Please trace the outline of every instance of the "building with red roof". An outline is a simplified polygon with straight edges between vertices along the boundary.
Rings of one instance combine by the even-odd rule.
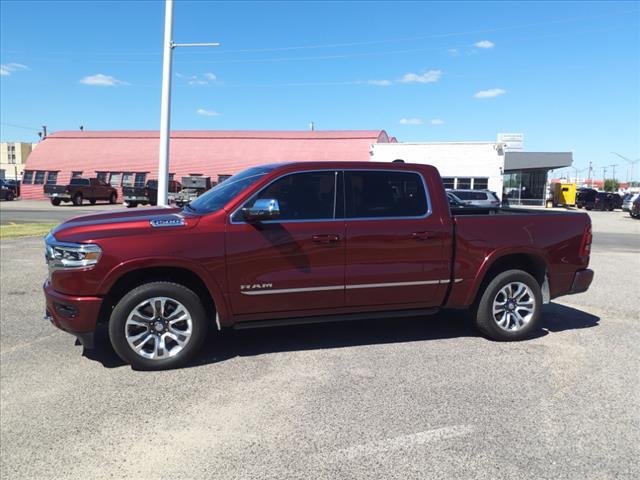
[[[339,160],[369,161],[372,144],[395,142],[395,137],[390,138],[384,130],[360,130],[356,131],[175,131],[171,133],[170,160],[170,171],[178,182],[183,175],[200,174],[212,177],[212,181],[218,181],[220,176],[231,175],[251,166],[278,162]],[[43,185],[47,183],[66,185],[73,176],[89,178],[97,177],[119,188],[129,185],[143,185],[147,179],[157,179],[159,131],[62,131],[50,135],[40,142],[28,158],[23,177],[22,198],[39,199],[44,198]]]

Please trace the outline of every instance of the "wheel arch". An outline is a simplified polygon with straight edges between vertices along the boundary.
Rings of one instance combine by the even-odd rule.
[[[502,272],[513,269],[525,271],[533,276],[543,289],[547,277],[548,267],[548,263],[544,257],[540,253],[528,251],[524,252],[505,252],[497,253],[485,261],[480,270],[475,283],[477,286],[474,291],[470,291],[467,300],[467,304],[471,304],[476,303],[481,296],[490,281]]]
[[[136,268],[129,268],[112,278],[101,306],[98,323],[108,323],[112,311],[122,297],[128,292],[137,286],[147,283],[162,281],[180,284],[194,291],[202,301],[208,318],[213,322],[217,322],[217,316],[226,317],[226,309],[221,292],[214,291],[201,275],[193,270],[183,266],[171,265],[155,265],[151,266],[143,266]]]

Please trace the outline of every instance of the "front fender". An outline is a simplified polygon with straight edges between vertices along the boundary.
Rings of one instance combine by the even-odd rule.
[[[174,256],[170,257],[157,257],[153,257],[132,259],[121,263],[112,268],[103,279],[99,289],[102,295],[106,295],[120,278],[129,273],[139,270],[153,268],[177,268],[189,271],[202,280],[214,302],[217,314],[220,318],[221,324],[228,324],[230,321],[230,313],[223,290],[219,284],[209,273],[206,268],[188,259]]]

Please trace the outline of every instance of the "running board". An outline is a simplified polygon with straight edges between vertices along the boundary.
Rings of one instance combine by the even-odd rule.
[[[299,317],[239,322],[232,325],[235,330],[282,326],[325,323],[348,321],[386,318],[393,317],[400,318],[413,317],[425,315],[431,315],[438,312],[439,308],[425,308],[423,309],[397,310],[387,311],[364,312],[360,313],[327,315],[319,316]]]

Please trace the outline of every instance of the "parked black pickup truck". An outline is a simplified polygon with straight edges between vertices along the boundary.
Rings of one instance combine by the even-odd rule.
[[[20,196],[20,184],[14,180],[10,180],[0,179],[0,199],[8,201],[12,201],[16,198]]]
[[[140,205],[157,205],[158,184],[157,180],[148,180],[144,187],[123,187],[123,200],[128,208],[134,208]],[[170,199],[171,199],[173,193],[181,192],[182,186],[179,181],[171,180],[168,186],[168,191]]]
[[[117,200],[117,190],[106,183],[95,178],[86,179],[82,178],[73,178],[68,185],[44,185],[44,192],[50,199],[53,205],[58,206],[62,202],[73,202],[74,205],[78,206],[82,205],[84,199],[88,200],[93,205],[99,200],[107,201],[112,204],[115,204]]]

